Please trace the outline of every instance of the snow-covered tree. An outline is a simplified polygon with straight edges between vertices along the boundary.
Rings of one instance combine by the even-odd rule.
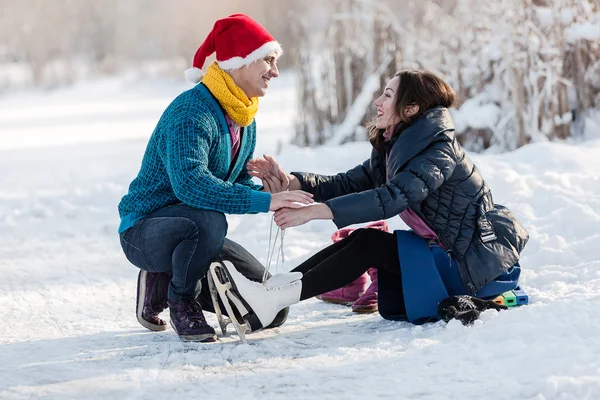
[[[330,8],[308,8],[305,13],[294,21],[294,27],[301,42],[298,47],[295,60],[299,74],[300,104],[296,143],[309,146],[330,143],[341,143],[359,138],[364,139],[364,131],[361,127],[366,121],[366,113],[371,105],[373,95],[380,87],[386,76],[392,76],[399,65],[400,59],[401,28],[391,10],[381,2],[370,0],[341,0],[330,3]]]
[[[513,149],[533,141],[560,139],[581,133],[587,112],[600,109],[600,2],[596,0],[522,0],[507,2],[482,2],[478,0],[410,0],[389,2],[392,12],[379,2],[343,0],[335,3],[336,7],[321,15],[319,29],[305,29],[305,34],[300,36],[304,46],[301,51],[305,58],[298,63],[302,84],[300,116],[297,143],[309,145],[320,144],[334,139],[336,143],[365,135],[340,135],[364,124],[363,112],[368,110],[372,98],[356,88],[357,83],[369,91],[367,76],[377,70],[376,65],[389,56],[394,60],[380,75],[382,83],[398,68],[414,67],[427,69],[442,76],[456,89],[460,105],[454,114],[460,139],[469,149],[478,150],[492,146],[502,150]],[[317,107],[311,107],[311,94],[320,101]],[[314,21],[310,13],[298,18],[304,21]],[[350,28],[345,28],[339,21],[349,22]],[[383,24],[383,30],[375,30]]]

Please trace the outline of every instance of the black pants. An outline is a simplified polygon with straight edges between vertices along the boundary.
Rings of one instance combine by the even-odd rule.
[[[370,268],[377,268],[378,274],[379,292],[387,293],[386,313],[395,314],[405,314],[402,290],[402,283],[397,246],[397,242],[395,234],[369,228],[356,230],[346,238],[325,248],[291,271],[303,272],[301,299],[302,300],[345,286],[358,278]]]

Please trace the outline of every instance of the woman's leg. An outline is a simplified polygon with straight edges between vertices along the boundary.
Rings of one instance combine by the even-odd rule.
[[[355,280],[370,268],[376,268],[400,277],[400,271],[396,238],[394,234],[384,232],[374,229],[358,229],[347,238],[323,250],[291,272],[303,271],[301,301],[346,285]],[[401,287],[397,289],[401,291]]]
[[[232,298],[238,298],[240,303],[246,303],[242,308],[248,309],[248,320],[253,330],[259,329],[272,323],[279,311],[288,306],[317,295],[345,285],[353,281],[369,268],[374,267],[380,270],[390,271],[400,277],[398,254],[395,235],[373,229],[362,229],[350,236],[354,236],[344,244],[334,247],[338,251],[324,251],[319,258],[323,260],[310,268],[306,268],[307,264],[300,266],[307,269],[304,274],[295,274],[296,270],[291,273],[274,275],[265,285],[259,285],[246,278],[229,262],[223,263],[223,267],[227,272],[229,278],[233,283],[233,288],[229,290]],[[300,281],[296,275],[301,275]],[[398,290],[402,290],[400,283]]]
[[[323,249],[295,268],[291,272],[300,272],[304,274],[326,259],[344,248],[348,245],[357,237],[358,233],[365,229],[357,229],[345,238]]]

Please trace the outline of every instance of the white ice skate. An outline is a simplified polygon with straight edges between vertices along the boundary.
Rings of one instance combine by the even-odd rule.
[[[245,335],[246,331],[256,331],[271,324],[280,310],[299,301],[302,285],[301,280],[302,274],[298,272],[278,274],[272,277],[263,284],[249,280],[240,273],[236,269],[230,261],[212,262],[209,270],[215,289],[224,305],[230,318],[226,319],[221,316],[219,322],[224,335],[226,326],[230,321],[234,326],[241,340],[246,343]],[[219,319],[218,301],[213,298],[213,302],[216,303],[215,310]]]

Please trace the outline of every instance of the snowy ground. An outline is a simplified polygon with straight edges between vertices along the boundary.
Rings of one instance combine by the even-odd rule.
[[[600,323],[597,318],[600,305],[600,139],[577,145],[538,143],[504,155],[473,156],[494,192],[495,200],[512,208],[532,235],[523,257],[523,285],[531,295],[532,305],[500,313],[489,311],[472,327],[442,322],[418,327],[384,320],[377,315],[356,316],[347,308],[311,300],[292,308],[288,322],[279,329],[251,334],[249,345],[242,345],[232,335],[212,344],[183,344],[171,330],[154,334],[140,327],[134,317],[136,269],[123,256],[117,238],[117,203],[137,171],[146,141],[164,106],[187,85],[164,82],[159,84],[106,80],[50,93],[31,92],[0,98],[0,316],[0,398],[15,399],[44,398],[219,398],[382,399],[600,399]],[[289,77],[275,81],[259,115],[258,154],[277,151],[279,141],[291,136],[295,94]],[[334,172],[354,166],[369,155],[367,143],[309,150],[285,145],[278,158],[285,168]],[[286,263],[280,270],[288,269],[327,244],[335,226],[329,222],[316,222],[285,232]],[[268,215],[230,217],[230,236],[265,261],[271,221]],[[400,219],[391,219],[391,227],[403,228]]]

